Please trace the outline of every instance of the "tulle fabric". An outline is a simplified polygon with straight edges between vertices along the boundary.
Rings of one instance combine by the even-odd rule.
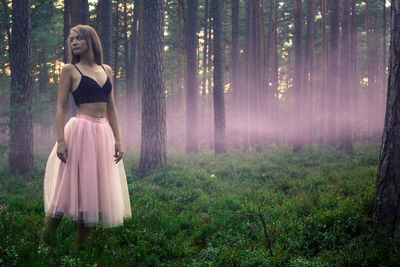
[[[126,176],[122,159],[116,164],[114,160],[114,152],[115,139],[110,124],[106,118],[95,118],[79,114],[69,120],[64,129],[68,153],[67,160],[65,164],[57,157],[57,142],[53,147],[47,162],[44,181],[44,203],[46,216],[60,218],[65,216],[91,227],[100,225],[106,228],[118,226],[123,224],[123,218],[131,218],[131,211]]]

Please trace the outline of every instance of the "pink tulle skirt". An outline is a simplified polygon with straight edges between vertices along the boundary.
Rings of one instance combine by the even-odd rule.
[[[114,151],[115,139],[110,124],[106,118],[95,118],[79,114],[69,120],[64,129],[68,155],[65,165],[57,156],[57,142],[53,147],[47,162],[44,181],[44,200],[46,216],[61,218],[65,216],[91,227],[101,224],[105,228],[113,227],[123,224],[123,219],[131,217],[131,212],[127,182],[122,159],[116,164],[114,160],[115,149]]]

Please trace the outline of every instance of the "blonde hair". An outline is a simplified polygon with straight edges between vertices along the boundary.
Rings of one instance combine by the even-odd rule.
[[[78,33],[86,42],[88,47],[89,58],[93,60],[96,64],[101,65],[103,64],[103,55],[102,46],[98,35],[94,29],[90,26],[86,25],[77,25],[70,29],[70,32],[74,31]],[[80,55],[73,54],[70,40],[68,37],[68,47],[69,59],[69,63],[74,64],[78,63],[80,60]]]

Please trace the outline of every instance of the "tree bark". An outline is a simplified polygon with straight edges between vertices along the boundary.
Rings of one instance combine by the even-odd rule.
[[[112,31],[112,1],[110,0],[100,0],[101,16],[101,39],[105,64],[111,65],[111,61]]]
[[[76,8],[77,20],[77,24],[86,25],[90,24],[89,23],[89,5],[88,0],[77,0]]]
[[[139,96],[137,88],[134,87],[135,81],[135,74],[136,54],[137,32],[138,3],[138,0],[134,0],[134,10],[133,21],[131,31],[131,38],[129,44],[129,63],[126,70],[127,93],[126,102],[126,115],[127,121],[126,126],[128,139],[127,142],[128,147],[129,147],[137,143],[132,139],[137,136],[138,123],[139,119],[140,110],[138,109],[139,103]]]
[[[295,110],[293,116],[296,116],[293,132],[294,132],[294,142],[293,147],[294,153],[298,151],[303,147],[304,143],[304,94],[302,86],[302,22],[302,0],[295,0],[294,20],[295,28],[295,75],[294,79],[295,95]]]
[[[64,25],[63,34],[64,32],[64,42],[63,57],[64,63],[68,63],[68,47],[67,40],[69,36],[70,26],[70,21],[69,23],[70,18],[69,14],[70,4],[70,0],[64,0],[64,9],[63,13]]]
[[[113,46],[114,50],[113,57],[113,69],[114,71],[113,76],[114,74],[113,81],[113,87],[116,100],[118,100],[119,93],[118,88],[118,84],[119,64],[119,41],[120,37],[119,32],[119,16],[120,18],[119,11],[119,5],[120,1],[116,0],[115,9],[115,20],[114,29]]]
[[[319,144],[322,145],[324,144],[324,141],[328,134],[327,131],[326,123],[325,123],[327,115],[327,106],[326,108],[327,100],[327,88],[326,84],[327,80],[327,52],[326,29],[326,17],[327,15],[326,0],[321,0],[321,5],[322,27],[321,31],[322,39],[322,48],[320,74],[321,78],[320,95],[320,99],[319,112],[320,114],[318,118],[319,132]]]
[[[314,143],[314,136],[315,136],[313,128],[314,123],[313,104],[313,79],[314,71],[313,67],[314,57],[314,31],[315,9],[315,0],[306,0],[307,8],[307,20],[306,35],[305,46],[304,65],[303,69],[305,75],[303,80],[304,82],[305,102],[305,122],[306,126],[305,137],[305,143],[310,144]]]
[[[352,135],[352,127],[351,116],[352,112],[351,105],[352,101],[351,100],[350,76],[351,70],[351,49],[350,16],[350,0],[343,0],[342,5],[342,21],[341,26],[342,30],[341,39],[341,63],[340,96],[340,115],[341,117],[339,126],[340,126],[339,134],[340,140],[340,148],[350,152],[353,150]]]
[[[241,133],[241,121],[242,121],[240,108],[239,101],[239,81],[240,77],[239,70],[239,12],[239,0],[233,0],[232,3],[231,10],[232,14],[231,19],[232,29],[231,27],[232,35],[231,62],[231,69],[232,67],[231,76],[231,87],[233,100],[231,104],[232,124],[235,125],[235,134],[238,139]],[[239,140],[235,138],[235,146],[239,145]]]
[[[400,0],[392,0],[391,9],[391,38],[390,47],[389,70],[387,99],[386,114],[381,148],[379,162],[375,208],[375,212],[377,224],[385,229],[392,238],[399,243],[400,239],[400,142],[400,91],[398,90],[400,83]]]
[[[12,4],[12,26],[10,50],[11,84],[10,109],[10,142],[9,165],[11,172],[23,174],[33,170],[33,136],[32,117],[31,113],[32,107],[32,84],[30,68],[30,26],[31,28],[30,12],[31,4],[29,0],[15,0]]]
[[[387,47],[386,49],[387,43],[386,39],[387,33],[387,28],[386,24],[387,24],[386,5],[386,0],[382,0],[383,8],[382,30],[382,88],[385,88],[387,83],[387,74],[386,76],[387,61],[386,57],[387,51]]]
[[[351,96],[353,108],[352,111],[352,124],[355,129],[359,128],[361,120],[360,117],[359,104],[359,91],[358,93],[359,84],[357,74],[357,36],[356,13],[356,0],[352,0],[351,5],[351,13],[352,11],[351,20],[351,65]],[[354,130],[353,135],[353,140],[357,141],[361,138],[358,130]]]
[[[336,132],[337,128],[337,88],[337,76],[338,67],[337,69],[338,55],[338,47],[339,27],[338,23],[339,11],[339,0],[330,0],[330,26],[331,30],[330,35],[330,50],[328,60],[328,76],[327,74],[328,94],[327,104],[328,112],[328,132],[327,141],[328,145],[333,146],[337,146],[337,136]]]
[[[243,150],[248,150],[250,146],[250,129],[251,123],[250,125],[251,120],[250,103],[250,84],[251,80],[250,75],[251,75],[250,64],[251,60],[250,56],[251,36],[251,30],[250,32],[251,24],[251,0],[245,0],[245,22],[246,20],[245,29],[246,29],[245,34],[245,46],[243,55],[244,59],[244,84],[248,86],[244,86],[241,98],[242,98],[243,107],[245,120],[243,125],[245,130],[243,140]]]
[[[151,169],[162,168],[166,167],[166,113],[165,88],[163,79],[164,37],[164,13],[163,0],[143,1],[143,30],[146,34],[144,35],[143,58],[144,75],[143,80],[142,109],[142,121],[140,166],[139,167],[140,171],[145,172]]]
[[[214,88],[213,92],[214,102],[214,148],[215,154],[226,153],[225,133],[225,117],[224,94],[223,69],[223,57],[222,34],[222,0],[212,0],[213,17],[214,47],[214,62],[213,60],[214,70],[213,76],[214,82]]]
[[[198,100],[197,67],[196,51],[197,43],[197,36],[196,32],[197,22],[197,18],[198,0],[187,0],[187,14],[185,22],[185,45],[187,62],[186,63],[187,66],[186,79],[186,143],[185,149],[186,153],[197,153],[198,149],[197,140],[197,104]]]

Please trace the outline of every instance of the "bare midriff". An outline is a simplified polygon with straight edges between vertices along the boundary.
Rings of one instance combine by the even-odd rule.
[[[77,114],[87,115],[88,116],[96,118],[105,118],[107,115],[107,103],[103,102],[97,102],[93,103],[88,103],[80,104],[78,107]]]

